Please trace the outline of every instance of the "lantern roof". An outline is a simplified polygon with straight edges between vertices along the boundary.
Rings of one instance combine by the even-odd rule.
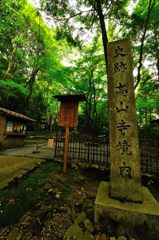
[[[63,102],[73,102],[86,101],[86,96],[83,94],[70,94],[68,95],[57,95],[53,97],[56,98],[60,101]]]

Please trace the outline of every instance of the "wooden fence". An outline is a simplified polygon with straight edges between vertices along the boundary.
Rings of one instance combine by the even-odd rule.
[[[109,169],[110,165],[110,161],[109,156],[110,156],[109,149],[109,144],[108,137],[104,136],[100,136],[92,138],[92,137],[85,135],[71,135],[69,139],[69,154],[68,152],[69,161],[72,160],[76,160],[80,162],[81,163],[85,163],[98,165],[100,167],[104,168]],[[149,139],[141,138],[139,142],[140,144],[140,149],[141,169],[142,173],[145,173],[159,175],[159,139]],[[54,158],[57,159],[63,159],[64,137],[65,136],[57,136],[55,139],[55,149]]]

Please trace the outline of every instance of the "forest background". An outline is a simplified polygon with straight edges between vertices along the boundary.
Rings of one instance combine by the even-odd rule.
[[[33,118],[39,123],[45,118],[48,129],[52,118],[55,127],[57,123],[59,108],[59,103],[52,96],[60,94],[86,94],[87,102],[80,104],[79,113],[79,130],[86,133],[92,133],[103,134],[107,132],[108,128],[108,105],[107,82],[107,42],[130,37],[132,44],[133,68],[138,124],[140,128],[151,129],[151,120],[159,118],[159,1],[155,0],[63,0],[54,1],[52,0],[41,0],[39,8],[36,8],[26,0],[0,0],[0,106],[12,110],[25,114]]]

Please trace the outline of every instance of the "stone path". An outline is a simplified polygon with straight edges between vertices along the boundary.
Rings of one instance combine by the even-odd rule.
[[[20,156],[10,156],[0,155],[0,189],[1,189],[8,185],[8,183],[15,179],[13,178],[18,178],[22,176],[30,170],[32,169],[39,164],[40,164],[45,161],[43,159],[31,158]]]
[[[53,148],[47,148],[47,146],[43,144],[44,145],[40,145],[36,153],[36,145],[31,145],[19,148],[14,148],[5,150],[0,152],[0,189],[1,189],[9,184],[8,183],[18,177],[19,178],[39,164],[40,164],[46,160],[52,160],[54,155]]]
[[[45,159],[50,159],[50,160],[54,158],[54,148],[51,148],[47,147],[47,144],[39,144],[37,149],[37,145],[35,144],[33,145],[27,145],[23,147],[17,148],[13,148],[7,149],[1,152],[1,154],[9,156],[20,156],[36,158]]]

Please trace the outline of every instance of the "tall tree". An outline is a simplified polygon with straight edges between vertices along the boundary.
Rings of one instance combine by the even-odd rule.
[[[146,36],[146,32],[147,33],[150,21],[150,18],[156,3],[157,3],[157,0],[149,0],[148,5],[147,14],[146,12],[145,20],[143,22],[142,27],[143,31],[141,35],[140,46],[139,60],[138,67],[137,79],[135,84],[135,88],[137,87],[140,82],[141,76],[141,70],[143,63],[143,52],[144,44]]]
[[[156,68],[155,73],[157,69],[157,73],[158,72],[157,59],[158,59],[157,54],[158,45],[159,43],[157,34],[159,30],[159,26],[158,25],[159,21],[157,16],[159,11],[159,5],[158,1],[154,0],[139,0],[132,12],[132,13],[127,16],[127,20],[123,22],[123,29],[121,29],[122,35],[124,37],[131,37],[131,38],[133,45],[133,55],[134,59],[133,60],[134,66],[137,70],[137,74],[135,78],[135,88],[137,88],[139,84],[142,79],[142,70],[150,63],[152,63],[151,68],[153,64],[154,66],[154,60],[155,62]]]
[[[67,1],[63,0],[57,1],[47,0],[49,1],[41,0],[42,7],[50,14],[52,15],[57,25],[58,37],[66,37],[70,43],[79,45],[79,40],[82,40],[83,36],[81,35],[87,35],[88,39],[91,34],[95,34],[98,28],[102,29],[101,30],[103,45],[104,50],[105,62],[107,65],[107,51],[108,35],[106,27],[106,19],[108,19],[112,16],[124,9],[124,6],[130,1],[126,0],[121,1],[117,0],[110,1],[98,0],[76,0],[72,5],[72,2],[68,0]]]
[[[105,126],[107,121],[106,119],[107,111],[106,112],[107,107],[107,103],[106,99],[107,99],[106,77],[105,66],[104,62],[105,62],[104,56],[102,53],[102,43],[99,39],[99,36],[96,36],[93,41],[93,43],[87,46],[82,50],[80,51],[80,55],[79,59],[74,62],[74,66],[72,68],[72,77],[74,80],[74,84],[70,86],[70,91],[74,93],[86,93],[86,101],[85,106],[83,109],[83,116],[79,119],[84,120],[82,124],[83,128],[85,132],[94,133],[92,134],[99,133],[103,131],[103,126]],[[105,109],[105,111],[102,110]]]
[[[18,111],[30,113],[30,109],[32,109],[33,101],[38,101],[41,105],[45,105],[45,111],[46,113],[47,106],[46,102],[47,97],[42,93],[47,92],[49,82],[49,88],[52,89],[54,84],[55,91],[59,91],[58,87],[62,85],[62,79],[66,80],[66,71],[68,79],[68,73],[67,69],[63,67],[59,60],[60,44],[55,39],[55,34],[53,30],[49,29],[43,21],[39,13],[32,5],[28,4],[26,0],[14,1],[10,0],[4,1],[0,3],[1,18],[0,25],[1,29],[0,34],[1,38],[0,47],[0,65],[1,63],[0,82],[1,89],[0,96],[0,104],[5,107]],[[43,101],[39,101],[39,95],[41,93]],[[39,87],[40,83],[44,88]]]

